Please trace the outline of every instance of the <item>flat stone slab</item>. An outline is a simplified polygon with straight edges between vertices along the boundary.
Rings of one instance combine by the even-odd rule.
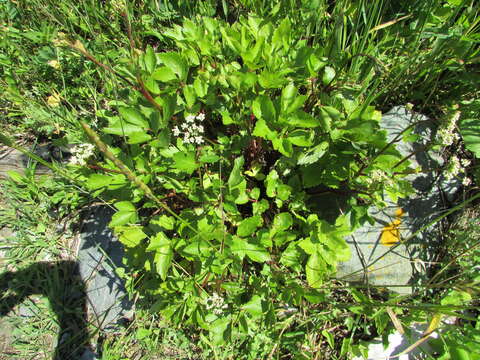
[[[408,294],[412,292],[411,281],[414,276],[422,276],[422,264],[428,263],[435,251],[435,245],[439,238],[439,231],[436,227],[425,229],[412,238],[410,237],[440,215],[448,207],[446,202],[451,200],[462,185],[459,179],[447,180],[435,172],[444,164],[440,155],[430,151],[425,152],[425,145],[429,143],[434,133],[434,124],[424,116],[410,112],[403,107],[395,107],[382,116],[381,127],[387,131],[388,140],[392,141],[405,129],[413,124],[413,133],[419,135],[419,140],[413,143],[398,142],[395,147],[404,157],[414,153],[409,159],[413,167],[422,170],[407,177],[416,193],[405,199],[400,199],[398,204],[387,202],[387,207],[383,209],[371,208],[368,213],[376,220],[373,225],[367,223],[359,229],[347,240],[352,252],[351,260],[338,264],[337,278],[349,281],[360,281],[378,286],[383,286],[402,294]],[[386,244],[382,235],[386,227],[398,232],[401,240],[409,239],[406,243]],[[396,227],[391,226],[396,223]]]
[[[86,286],[87,301],[89,318],[99,329],[106,330],[114,329],[122,320],[133,316],[133,303],[129,301],[123,280],[115,273],[115,268],[122,267],[123,246],[113,234],[108,227],[113,211],[106,207],[93,207],[83,224],[77,259],[80,275]]]

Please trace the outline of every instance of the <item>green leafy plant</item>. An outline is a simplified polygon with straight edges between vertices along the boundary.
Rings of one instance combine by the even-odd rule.
[[[300,306],[306,301],[317,302],[321,294],[317,290],[329,276],[336,272],[336,263],[350,258],[350,251],[344,239],[359,224],[368,219],[368,205],[383,206],[385,193],[395,200],[409,192],[409,185],[400,179],[408,165],[379,128],[380,113],[370,106],[346,98],[336,86],[336,69],[319,47],[312,47],[296,37],[290,21],[286,19],[277,24],[255,17],[248,17],[232,25],[210,18],[200,18],[164,32],[175,44],[175,50],[157,53],[149,46],[140,54],[108,70],[134,85],[123,92],[123,98],[110,102],[115,111],[101,110],[97,115],[107,123],[99,136],[84,122],[84,129],[106,159],[90,166],[101,171],[91,174],[79,168],[78,175],[95,194],[112,200],[117,210],[110,224],[127,250],[126,262],[142,276],[143,291],[159,299],[153,307],[175,323],[189,323],[209,331],[209,343],[218,344],[246,338],[254,330],[266,326],[277,332],[277,311],[286,304]],[[69,45],[94,62],[99,63],[80,42]],[[322,207],[322,202],[341,198],[337,211]],[[290,284],[282,289],[278,284]]]

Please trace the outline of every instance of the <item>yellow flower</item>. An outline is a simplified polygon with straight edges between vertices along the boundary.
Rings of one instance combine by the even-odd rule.
[[[60,95],[59,94],[55,92],[47,98],[47,104],[52,107],[57,107],[60,105],[61,99]]]
[[[405,214],[404,209],[400,208],[395,211],[395,220],[391,223],[385,226],[382,230],[380,241],[381,244],[387,246],[392,246],[400,241],[400,232],[399,227],[401,223],[401,217]]]
[[[55,69],[59,69],[60,67],[60,63],[56,60],[50,60],[48,61],[48,65],[49,65]]]

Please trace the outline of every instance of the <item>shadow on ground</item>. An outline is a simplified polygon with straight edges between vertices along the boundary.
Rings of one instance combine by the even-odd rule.
[[[79,359],[88,344],[89,337],[86,307],[85,285],[79,276],[78,265],[75,261],[60,261],[56,262],[44,262],[36,263],[22,270],[14,272],[5,272],[0,275],[0,316],[5,316],[16,306],[20,304],[30,295],[37,294],[48,297],[52,309],[56,315],[58,324],[60,329],[56,348],[52,359],[56,360],[71,359]]]

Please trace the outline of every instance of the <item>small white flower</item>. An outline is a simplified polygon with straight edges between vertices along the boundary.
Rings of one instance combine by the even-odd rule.
[[[185,123],[182,123],[181,126],[181,128],[185,130],[188,129],[189,125]]]
[[[224,310],[228,308],[228,307],[227,303],[226,305],[223,298],[219,296],[215,291],[211,296],[204,301],[205,306],[207,310],[212,310],[213,313],[217,315],[221,315],[222,314]]]
[[[203,113],[199,113],[196,117],[197,120],[202,121],[205,119],[205,114]]]
[[[464,167],[468,167],[471,163],[472,162],[468,159],[461,159],[461,165]]]
[[[193,115],[188,115],[185,119],[187,123],[193,123],[195,120],[195,116]]]
[[[203,125],[198,125],[197,128],[198,132],[203,133],[204,132],[204,128]]]
[[[195,139],[196,143],[199,144],[203,144],[204,141],[202,137],[200,136],[196,136]]]
[[[463,186],[469,186],[471,183],[471,179],[469,177],[465,177],[462,182]]]
[[[178,136],[180,135],[180,131],[176,125],[173,129],[173,132],[174,136]]]

